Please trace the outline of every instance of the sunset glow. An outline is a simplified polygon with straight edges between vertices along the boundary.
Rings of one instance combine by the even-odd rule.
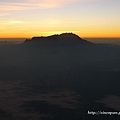
[[[0,38],[29,38],[33,36],[45,36],[53,34],[59,34],[65,32],[72,32],[77,34],[82,37],[120,37],[120,11],[120,0],[10,0],[0,0]]]

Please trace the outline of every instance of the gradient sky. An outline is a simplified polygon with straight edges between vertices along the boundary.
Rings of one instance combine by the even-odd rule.
[[[0,38],[8,38],[12,37],[18,38],[16,37],[25,38],[29,38],[33,36],[41,36],[55,34],[59,34],[65,32],[72,32],[77,34],[81,37],[120,37],[120,0],[0,0]]]

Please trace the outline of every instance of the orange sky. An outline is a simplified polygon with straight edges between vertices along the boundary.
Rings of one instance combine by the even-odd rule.
[[[22,1],[14,0],[1,0],[0,3],[0,38],[30,38],[33,36],[45,36],[54,34],[58,34],[66,32],[72,32],[77,34],[81,37],[120,37],[120,17],[119,13],[120,9],[120,0],[20,0]]]

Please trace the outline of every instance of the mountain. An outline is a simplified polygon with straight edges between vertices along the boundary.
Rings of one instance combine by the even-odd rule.
[[[43,45],[47,46],[45,45],[49,46],[53,46],[60,45],[64,46],[65,45],[69,46],[70,44],[70,46],[77,45],[84,45],[82,44],[87,45],[89,45],[94,44],[90,42],[81,38],[77,35],[72,33],[63,33],[59,35],[53,35],[45,37],[41,36],[42,37],[34,37],[31,39],[24,40],[26,41],[22,44],[37,45],[37,46],[40,45],[45,46]]]
[[[25,120],[27,119],[32,120],[36,119],[37,120],[76,120],[118,120],[118,115],[93,115],[87,110],[100,111],[120,111],[120,72],[120,46],[110,46],[94,44],[82,39],[78,36],[74,34],[70,33],[64,33],[59,35],[54,35],[46,37],[33,37],[32,39],[28,40],[21,44],[13,45],[0,45],[0,110],[0,120]]]

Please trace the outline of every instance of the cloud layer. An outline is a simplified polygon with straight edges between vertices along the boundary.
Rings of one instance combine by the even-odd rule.
[[[99,0],[20,0],[22,1],[18,0],[14,0],[10,1],[6,0],[4,1],[0,1],[0,10],[23,10],[36,9],[40,9],[53,8],[63,6],[61,5],[68,4],[74,2],[79,2],[94,1],[101,1]]]
[[[58,0],[53,0],[55,1],[51,0],[25,0],[21,2],[18,1],[14,2],[16,1],[10,2],[6,2],[8,1],[2,2],[0,2],[0,10],[22,10],[37,9],[41,9],[50,8],[54,8],[60,6],[69,2],[74,2],[74,0],[60,0],[62,1]]]

